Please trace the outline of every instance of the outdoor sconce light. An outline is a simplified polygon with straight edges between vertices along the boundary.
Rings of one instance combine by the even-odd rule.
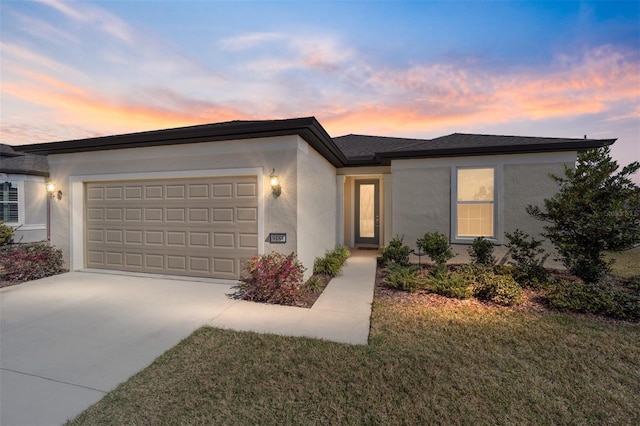
[[[51,181],[48,181],[46,185],[46,190],[49,197],[54,198],[54,197],[61,201],[62,198],[62,191],[60,190],[59,189],[56,193],[56,188],[55,184]]]
[[[275,170],[274,168],[271,175],[270,173],[270,185],[272,189],[272,192],[275,197],[279,197],[281,194],[281,186],[279,182],[278,176],[275,174]]]

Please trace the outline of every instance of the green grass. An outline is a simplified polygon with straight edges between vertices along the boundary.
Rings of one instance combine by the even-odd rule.
[[[636,247],[636,248],[619,253],[609,254],[605,257],[608,259],[615,259],[615,263],[613,264],[612,273],[617,276],[624,278],[630,278],[634,276],[640,275],[640,247]]]
[[[630,424],[640,419],[640,325],[596,319],[583,316],[468,307],[432,308],[415,304],[375,300],[369,346],[352,346],[302,338],[293,338],[201,328],[73,420],[70,424],[399,424]]]

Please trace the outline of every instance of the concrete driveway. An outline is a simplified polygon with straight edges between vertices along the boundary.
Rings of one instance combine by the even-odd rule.
[[[0,425],[50,425],[61,424],[78,414],[134,374],[149,365],[152,361],[203,325],[245,331],[317,338],[352,344],[367,344],[375,275],[375,256],[366,252],[351,257],[341,276],[334,278],[311,309],[261,304],[231,299],[227,295],[233,292],[232,286],[227,284],[81,272],[73,272],[5,288],[0,291]]]
[[[0,425],[44,425],[61,424],[99,400],[109,391],[132,375],[150,364],[154,359],[237,302],[227,297],[232,291],[229,285],[199,282],[73,272],[11,287],[0,290]]]

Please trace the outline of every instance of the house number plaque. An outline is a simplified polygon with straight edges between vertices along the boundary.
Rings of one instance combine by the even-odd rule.
[[[270,233],[269,236],[269,242],[275,244],[282,244],[286,243],[286,233]]]

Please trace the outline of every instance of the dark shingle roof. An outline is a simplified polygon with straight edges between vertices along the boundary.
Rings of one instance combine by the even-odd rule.
[[[580,138],[556,138],[495,135],[455,133],[450,135],[440,137],[429,140],[423,140],[411,146],[407,146],[387,151],[400,151],[405,150],[412,151],[450,149],[485,148],[494,147],[506,147],[527,146],[527,147],[559,145],[569,143],[577,143],[582,144],[592,140]]]
[[[578,151],[613,144],[615,139],[606,140],[489,135],[456,133],[430,140],[350,134],[332,139],[314,116],[289,119],[274,120],[233,121],[178,128],[39,144],[26,145],[15,147],[17,151],[43,155],[180,144],[293,135],[299,135],[336,167],[357,166],[389,165],[392,159],[503,154],[563,151]]]
[[[298,135],[304,139],[337,168],[341,166],[348,161],[339,149],[332,142],[331,138],[314,116],[288,119],[274,120],[233,121],[151,131],[88,138],[84,139],[17,146],[18,151],[36,153],[45,155],[118,149],[172,145],[229,140],[261,138],[290,135]]]
[[[0,144],[0,172],[3,173],[20,174],[46,176],[49,176],[49,168],[47,158],[46,156],[16,152],[11,146],[4,144]]]
[[[417,143],[423,142],[426,140],[417,139],[388,137],[349,134],[344,136],[333,138],[333,141],[349,160],[359,160],[374,159],[376,153],[396,150],[415,145]]]
[[[542,152],[574,150],[581,150],[598,147],[614,143],[616,139],[601,140],[578,138],[555,138],[473,134],[454,133],[449,135],[431,139],[417,139],[354,135],[348,135],[332,139],[343,152],[350,162],[362,163],[389,164],[392,158],[414,158],[497,154]]]

